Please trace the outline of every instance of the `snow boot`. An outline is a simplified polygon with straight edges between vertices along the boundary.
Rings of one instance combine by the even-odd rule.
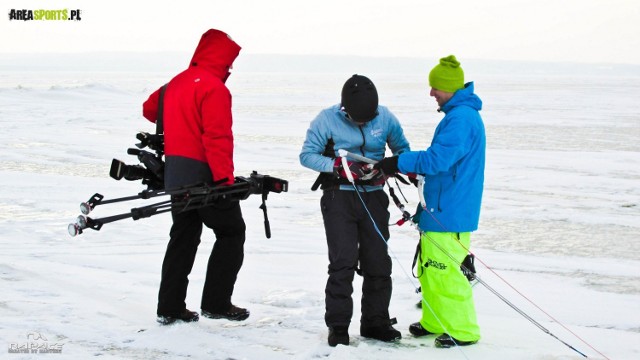
[[[458,340],[445,333],[439,336],[435,339],[435,346],[439,348],[448,348],[456,346],[466,346],[471,345],[477,343],[477,341],[464,341]]]
[[[240,308],[232,304],[228,310],[223,312],[215,312],[209,311],[202,309],[201,311],[202,315],[208,318],[215,319],[225,319],[233,321],[241,321],[245,320],[249,317],[250,313],[247,309]]]
[[[197,312],[193,312],[185,308],[181,313],[165,314],[157,314],[157,322],[163,325],[168,325],[172,324],[177,321],[190,322],[196,322],[199,320],[199,316]]]
[[[420,322],[412,323],[409,327],[409,332],[416,337],[420,337],[433,334],[434,333],[430,332],[423,327]]]
[[[382,325],[384,326],[367,327],[361,326],[360,332],[361,336],[378,340],[386,342],[393,342],[401,339],[402,337],[400,332],[395,329],[390,325]]]
[[[348,346],[349,342],[348,327],[344,326],[337,326],[333,327],[329,327],[328,343],[331,347],[335,347],[339,344]]]

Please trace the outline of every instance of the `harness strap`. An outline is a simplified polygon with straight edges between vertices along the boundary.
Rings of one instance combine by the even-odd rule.
[[[418,278],[422,275],[421,273],[413,274],[413,268],[416,268],[417,271],[420,271],[421,266],[416,267],[419,258],[421,258],[421,242],[420,237],[418,241],[412,264],[412,274],[414,278]]]
[[[311,188],[312,191],[316,191],[320,186],[332,180],[333,178],[333,174],[325,173],[320,173],[317,178],[313,184]],[[334,148],[335,144],[332,138],[329,138],[324,150],[322,156],[328,157],[335,160],[335,150]]]

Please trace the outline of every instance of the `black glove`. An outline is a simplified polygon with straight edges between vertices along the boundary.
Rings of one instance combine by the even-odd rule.
[[[378,169],[382,171],[385,175],[390,176],[398,172],[398,156],[394,156],[392,157],[384,158],[380,161],[374,165],[374,169]]]

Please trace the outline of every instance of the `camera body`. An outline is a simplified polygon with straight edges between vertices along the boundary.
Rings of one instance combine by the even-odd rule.
[[[248,179],[245,177],[236,177],[236,183],[246,182],[248,185],[248,191],[241,196],[241,200],[246,200],[251,194],[261,194],[265,196],[270,192],[280,193],[288,191],[288,181],[266,175],[258,174],[257,171],[253,171]]]
[[[164,139],[163,135],[151,134],[144,132],[140,132],[135,137],[142,142],[135,145],[139,148],[130,148],[126,151],[130,155],[136,155],[142,165],[129,165],[117,159],[113,159],[110,170],[110,176],[116,180],[124,179],[129,181],[142,180],[142,183],[152,190],[162,190],[164,187],[164,162],[162,158],[164,151]],[[155,154],[141,149],[146,147],[155,150]]]
[[[164,150],[164,136],[161,134],[151,134],[144,132],[140,132],[135,136],[141,142],[135,145],[137,148],[129,148],[126,152],[130,155],[135,155],[141,164],[137,165],[129,165],[117,159],[113,159],[110,170],[110,176],[117,181],[123,179],[131,181],[142,180],[143,185],[147,185],[149,190],[164,190],[164,170],[165,164],[163,160]],[[279,193],[288,191],[288,181],[267,175],[263,175],[253,171],[248,178],[244,177],[236,177],[235,183],[247,183],[248,190],[240,195],[240,199],[244,200],[253,194],[261,194],[266,197],[269,192]],[[155,154],[145,150],[141,150],[147,147],[155,151]]]

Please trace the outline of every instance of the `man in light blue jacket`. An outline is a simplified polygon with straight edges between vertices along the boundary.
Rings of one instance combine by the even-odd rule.
[[[391,274],[392,266],[386,243],[389,238],[389,198],[383,190],[384,176],[366,164],[339,158],[338,153],[339,148],[375,160],[383,159],[387,143],[394,155],[409,151],[409,144],[397,119],[387,108],[378,104],[378,94],[374,84],[366,76],[354,75],[343,86],[341,103],[325,109],[311,122],[300,155],[300,164],[321,173],[312,190],[320,184],[323,191],[321,204],[329,256],[328,279],[325,290],[325,322],[329,329],[328,343],[332,346],[349,344],[348,330],[353,312],[352,284],[356,270],[363,276],[362,301],[360,334],[366,337],[388,342],[399,340],[402,336],[392,325],[388,310],[392,291]]]
[[[419,222],[421,241],[418,262],[418,273],[423,295],[423,312],[421,321],[411,325],[409,331],[416,336],[443,334],[436,338],[435,346],[446,347],[475,344],[480,338],[470,283],[461,270],[461,265],[469,252],[470,232],[477,230],[483,190],[486,140],[484,125],[479,113],[483,104],[475,93],[473,82],[464,83],[464,73],[457,59],[452,55],[441,59],[429,74],[430,95],[434,97],[445,116],[437,126],[431,145],[426,150],[408,152],[398,156],[384,159],[375,166],[388,175],[397,172],[422,174],[425,178],[423,193],[425,200]]]

